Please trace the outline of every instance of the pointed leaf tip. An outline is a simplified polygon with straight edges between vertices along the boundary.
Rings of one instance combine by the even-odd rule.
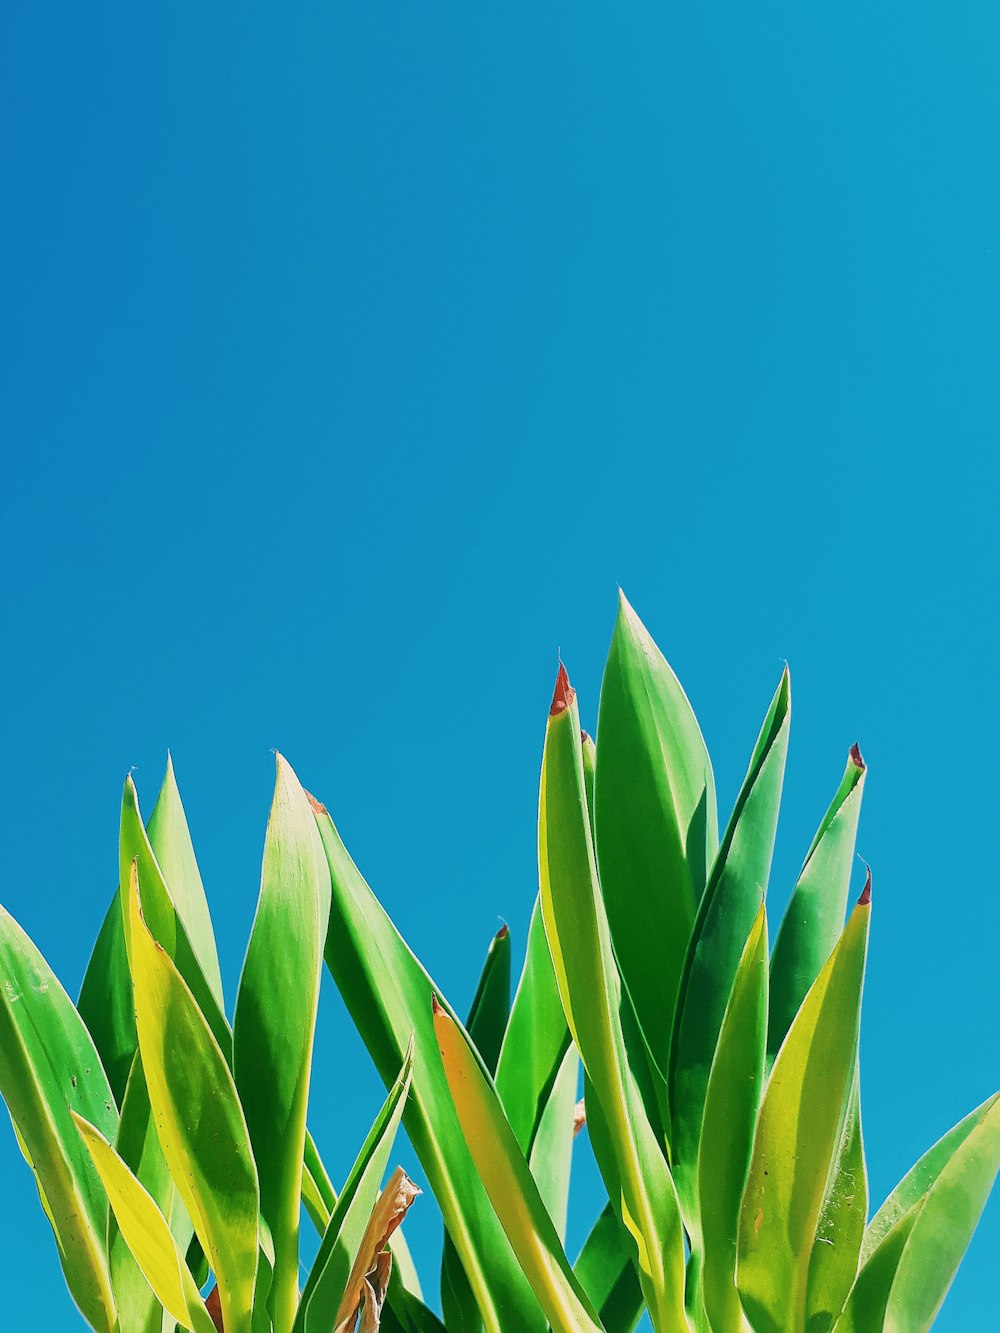
[[[591,739],[588,732],[585,730],[581,730],[581,741],[584,745]]]
[[[568,709],[572,704],[575,698],[575,692],[570,684],[568,676],[564,665],[560,662],[555,689],[550,710],[550,716],[555,716]]]
[[[871,901],[872,885],[872,879],[870,867],[867,872],[866,882],[863,890],[858,900],[858,906],[869,905]]]
[[[850,760],[859,770],[864,771],[866,766],[857,741],[850,748]]]
[[[495,938],[499,941],[505,940],[509,934],[509,927],[507,923],[503,923],[497,932]]]
[[[435,1017],[441,1015],[444,1011],[438,1000],[436,993],[432,993],[432,1012]]]

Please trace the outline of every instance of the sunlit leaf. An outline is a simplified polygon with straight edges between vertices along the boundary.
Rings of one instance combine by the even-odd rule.
[[[94,1043],[68,996],[36,947],[9,914],[0,907],[0,1093],[6,1103],[23,1152],[34,1173],[42,1203],[54,1231],[67,1284],[84,1317],[98,1333],[113,1333],[116,1315],[106,1256],[107,1201],[100,1179],[72,1121],[72,1110],[85,1116],[112,1138],[118,1127],[118,1111]]]
[[[622,594],[601,690],[594,804],[598,866],[611,934],[621,976],[660,1079],[666,1077],[669,1032],[695,914],[717,846],[716,796],[711,764],[698,724],[682,687],[641,621]],[[648,946],[651,937],[658,942],[655,951]]]
[[[709,1076],[724,1015],[743,948],[767,888],[785,766],[790,718],[790,680],[786,669],[766,715],[750,764],[700,903],[687,954],[674,1022],[670,1064],[670,1118],[672,1159],[677,1187],[689,1226],[696,1228],[698,1143]]]
[[[844,776],[814,838],[787,907],[773,948],[768,1037],[768,1061],[774,1058],[808,990],[837,943],[844,923],[855,856],[855,841],[867,769],[857,746],[851,748]]]
[[[139,1045],[151,1103],[163,1151],[172,1176],[219,1283],[226,1333],[249,1333],[258,1248],[259,1187],[247,1127],[228,1065],[196,1000],[166,951],[154,940],[141,914],[138,876],[133,865],[128,900],[130,947]]]
[[[445,1071],[465,1138],[496,1213],[555,1333],[603,1333],[598,1320],[573,1272],[486,1070],[465,1035],[441,1006],[435,1004],[434,1021]]]
[[[99,1173],[123,1238],[157,1299],[175,1320],[193,1333],[212,1333],[213,1324],[166,1219],[157,1204],[104,1136],[84,1118],[74,1113],[73,1119]]]
[[[275,1253],[271,1308],[276,1333],[288,1333],[294,1320],[298,1296],[299,1221],[309,1084],[324,946],[329,915],[330,877],[310,803],[289,764],[278,755],[275,787],[266,837],[258,906],[239,989],[233,1031],[235,1081],[244,1107],[260,1183],[261,1211],[270,1229]]]
[[[763,1089],[768,992],[768,945],[765,907],[762,902],[744,948],[723,1022],[708,1085],[698,1163],[700,1291],[713,1333],[743,1333],[744,1319],[735,1282],[740,1206],[750,1164],[757,1114]]]
[[[508,1333],[513,1326],[528,1333],[545,1330],[541,1310],[523,1275],[487,1197],[463,1138],[441,1063],[431,1016],[431,994],[446,1002],[400,936],[353,863],[325,807],[315,804],[315,814],[329,863],[333,888],[331,915],[325,957],[335,982],[387,1088],[396,1077],[412,1034],[415,1044],[413,1084],[402,1121],[439,1205],[474,1292],[488,1333]]]
[[[738,1268],[738,1286],[744,1308],[756,1333],[781,1333],[805,1327],[809,1266],[830,1174],[843,1133],[852,1088],[870,916],[870,887],[866,887],[846,926],[837,947],[812,986],[777,1056],[762,1102],[740,1221]]]
[[[541,779],[539,813],[539,864],[543,919],[563,1007],[592,1090],[587,1093],[587,1106],[601,1117],[608,1131],[602,1140],[592,1134],[595,1151],[613,1202],[635,1242],[641,1278],[655,1329],[683,1328],[684,1243],[677,1197],[663,1148],[657,1140],[626,1052],[621,1016],[622,993],[598,879],[586,797],[576,696],[561,665],[547,727]],[[610,1151],[603,1154],[596,1145],[603,1140]]]

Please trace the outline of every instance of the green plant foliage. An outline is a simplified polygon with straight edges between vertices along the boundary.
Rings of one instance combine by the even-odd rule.
[[[32,942],[0,908],[0,1090],[49,1221],[69,1292],[95,1333],[633,1333],[644,1312],[657,1333],[922,1333],[934,1324],[1000,1169],[1000,1092],[982,1103],[924,1155],[870,1219],[858,1042],[872,883],[847,915],[866,768],[856,747],[814,837],[769,953],[766,899],[789,741],[790,680],[783,672],[720,841],[711,760],[686,694],[644,625],[622,596],[600,694],[597,740],[581,732],[576,696],[561,665],[542,750],[538,829],[539,893],[524,937],[503,927],[491,943],[464,1026],[398,932],[347,852],[332,819],[279,756],[254,923],[230,1026],[210,912],[172,762],[147,825],[131,777],[125,782],[119,828],[119,879],[75,1007]],[[338,1194],[305,1121],[323,960],[387,1088],[387,1097]],[[390,1159],[401,1127],[414,1150],[445,1227],[439,1314],[430,1307],[400,1227],[420,1189]],[[565,1253],[574,1143],[584,1124],[608,1196],[575,1263]],[[315,1262],[301,1271],[299,1227],[304,1211],[320,1235]],[[511,998],[512,957],[520,943],[525,958]]]

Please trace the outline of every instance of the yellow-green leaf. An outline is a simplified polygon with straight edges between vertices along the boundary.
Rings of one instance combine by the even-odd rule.
[[[73,1118],[104,1185],[121,1233],[156,1298],[173,1319],[194,1333],[214,1333],[214,1326],[167,1222],[155,1201],[99,1130],[82,1117],[73,1112]]]
[[[151,1104],[166,1162],[218,1281],[226,1333],[249,1333],[258,1251],[259,1188],[246,1123],[228,1065],[195,998],[166,951],[154,939],[141,915],[139,877],[133,864],[127,905],[138,1040]]]
[[[440,1006],[435,1005],[434,1021],[445,1071],[465,1138],[496,1213],[523,1270],[545,1312],[554,1333],[603,1333],[601,1325],[571,1268],[523,1154],[506,1119],[492,1082],[463,1033]]]
[[[811,988],[775,1061],[762,1103],[740,1221],[737,1281],[742,1302],[756,1333],[787,1333],[805,1328],[809,1266],[831,1170],[844,1130],[853,1078],[870,917],[870,885],[866,887],[834,951]]]

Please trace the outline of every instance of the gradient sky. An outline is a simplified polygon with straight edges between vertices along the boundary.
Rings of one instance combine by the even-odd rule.
[[[534,891],[537,779],[546,711],[560,649],[591,725],[620,583],[683,679],[703,723],[727,812],[784,660],[791,664],[795,717],[771,896],[777,914],[856,738],[871,766],[858,850],[873,864],[875,901],[863,1040],[864,1125],[876,1203],[924,1148],[1000,1084],[999,907],[993,851],[999,768],[996,611],[1000,312],[1000,9],[987,2],[796,5],[525,4],[50,5],[11,5],[3,14],[0,368],[4,870],[0,895],[75,994],[116,878],[117,801],[130,767],[149,810],[171,746],[215,917],[230,1005],[256,897],[275,746],[326,804],[386,907],[457,1008],[466,1007],[491,933],[506,919],[521,946]],[[0,1228],[6,1322],[13,1328],[80,1329],[13,1133],[0,1126]],[[336,1177],[344,1177],[379,1102],[380,1088],[332,986],[326,987],[311,1122]],[[957,1333],[1000,1326],[1000,1200],[993,1199],[937,1327]],[[407,1227],[430,1286],[439,1228],[425,1199]],[[598,1205],[587,1172],[573,1200],[576,1243]]]

